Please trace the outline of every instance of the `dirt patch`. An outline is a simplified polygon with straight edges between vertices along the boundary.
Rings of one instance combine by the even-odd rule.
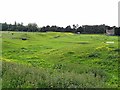
[[[80,44],[89,44],[89,42],[67,42],[65,43],[69,43]]]

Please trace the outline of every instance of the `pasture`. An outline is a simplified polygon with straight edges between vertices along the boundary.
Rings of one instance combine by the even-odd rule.
[[[2,46],[2,54],[1,58],[2,62],[2,87],[5,88],[114,88],[118,87],[118,59],[119,57],[118,52],[120,51],[118,48],[118,37],[116,36],[108,36],[101,34],[75,34],[71,33],[49,32],[43,33],[37,32],[2,32],[2,36],[0,37],[2,40],[1,44]],[[111,43],[106,43],[108,42],[113,42]]]

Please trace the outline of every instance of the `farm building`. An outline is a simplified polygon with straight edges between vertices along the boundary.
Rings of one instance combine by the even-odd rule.
[[[110,27],[106,29],[106,35],[115,35],[115,28],[114,27]]]

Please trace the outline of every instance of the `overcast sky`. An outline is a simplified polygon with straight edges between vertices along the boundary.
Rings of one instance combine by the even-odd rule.
[[[112,26],[118,26],[118,1],[120,0],[0,0],[0,6],[1,10],[0,17],[0,22],[14,23],[16,21],[20,23],[21,22],[25,23],[23,24],[25,25],[29,23],[37,23],[40,27],[48,25],[53,25],[62,26],[64,27],[68,25],[78,24],[81,25],[95,25],[104,24]]]

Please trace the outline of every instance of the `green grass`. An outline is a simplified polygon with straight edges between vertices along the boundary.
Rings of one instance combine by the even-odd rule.
[[[118,37],[116,36],[110,36],[94,34],[80,34],[80,35],[69,33],[49,32],[45,33],[29,32],[12,32],[14,33],[12,36],[11,32],[2,32],[2,56],[1,58],[3,62],[2,69],[3,67],[2,74],[2,84],[3,88],[35,88],[39,87],[40,88],[45,87],[50,88],[48,87],[53,87],[59,88],[57,87],[66,88],[81,88],[85,87],[90,88],[116,88],[118,85],[118,59],[119,57],[118,52],[120,51],[118,48]],[[114,43],[107,44],[106,41],[113,41]],[[29,40],[23,40],[20,38],[26,38]]]

